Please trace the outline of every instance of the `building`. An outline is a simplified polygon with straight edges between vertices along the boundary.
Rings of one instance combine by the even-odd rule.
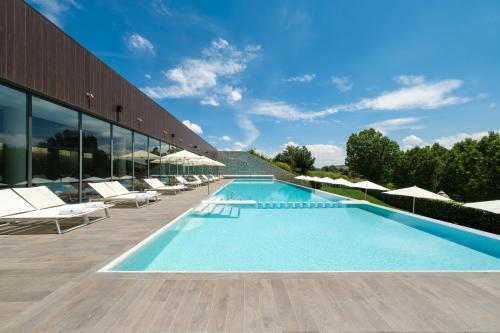
[[[178,167],[153,162],[153,157],[184,149],[212,158],[216,158],[216,149],[185,126],[178,120],[35,10],[21,0],[1,0],[0,5],[0,187],[29,186],[46,185],[69,202],[86,200],[89,189],[86,182],[113,179],[121,180],[129,189],[141,189],[143,178],[148,176],[165,177],[178,171]]]

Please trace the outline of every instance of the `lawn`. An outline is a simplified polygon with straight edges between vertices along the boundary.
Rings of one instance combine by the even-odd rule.
[[[332,193],[348,197],[354,199],[359,200],[367,200],[368,202],[386,207],[399,209],[388,204],[374,197],[367,193],[366,199],[365,198],[365,194],[363,190],[346,188],[344,186],[341,190],[338,186],[333,187],[329,186],[321,186],[321,190]]]

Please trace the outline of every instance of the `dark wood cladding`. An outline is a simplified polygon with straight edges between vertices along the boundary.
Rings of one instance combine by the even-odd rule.
[[[124,106],[118,124],[203,155],[207,150],[212,157],[215,153],[215,148],[185,126],[173,116],[118,74],[40,14],[21,0],[0,0],[0,77],[5,80],[34,93],[44,96],[113,122],[117,121],[116,106]],[[88,105],[87,92],[91,93],[95,96]],[[175,134],[174,139],[170,134]]]

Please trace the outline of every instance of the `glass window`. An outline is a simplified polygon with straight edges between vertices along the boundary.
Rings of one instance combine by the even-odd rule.
[[[134,190],[144,190],[144,180],[148,175],[148,163],[149,159],[148,142],[148,137],[138,133],[134,133],[134,156],[133,154],[134,162]]]
[[[79,145],[78,112],[66,108],[33,96],[32,101],[32,186],[45,185],[67,202],[77,202],[79,198]]]
[[[132,189],[133,168],[132,157],[132,131],[113,125],[113,139],[112,143],[113,147],[113,180],[119,180],[127,189]]]
[[[86,115],[82,115],[82,160],[83,190],[82,197],[83,201],[88,201],[89,197],[97,194],[86,183],[95,182],[109,181],[111,174],[111,126],[108,122],[102,121],[94,117]]]
[[[160,141],[153,138],[149,138],[149,177],[151,177],[161,179],[162,175],[162,171],[161,164],[159,159],[161,155],[161,143]]]
[[[27,140],[26,135],[27,120],[26,95],[16,90],[0,85],[0,188],[19,186],[26,186],[26,160],[27,156],[26,149]]]
[[[161,171],[161,176],[160,180],[166,184],[168,184],[172,182],[172,180],[170,176],[172,175],[171,171],[170,164],[167,163],[163,161],[160,165]],[[163,142],[161,142],[160,156],[165,156],[169,154],[169,151],[170,147],[167,143]]]

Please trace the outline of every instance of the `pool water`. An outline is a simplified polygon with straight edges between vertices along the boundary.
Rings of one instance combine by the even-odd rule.
[[[206,214],[202,216],[192,213],[184,216],[168,228],[163,230],[145,244],[118,262],[111,270],[116,271],[150,271],[191,272],[212,271],[229,272],[242,271],[246,272],[275,271],[299,272],[318,271],[439,271],[500,270],[500,238],[486,236],[447,226],[411,215],[396,212],[372,205],[339,203],[334,208],[288,208],[262,209],[256,205],[250,206],[228,207],[227,211],[238,210],[239,215]],[[272,201],[328,200],[328,194],[278,182],[264,185],[260,182],[247,181],[243,182],[234,181],[215,195],[234,193],[244,199],[253,199],[259,201]],[[331,196],[329,200],[338,201],[343,198]]]

